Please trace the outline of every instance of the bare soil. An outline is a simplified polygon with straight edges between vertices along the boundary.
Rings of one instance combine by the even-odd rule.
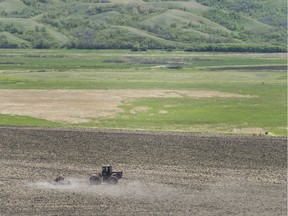
[[[163,133],[135,131],[77,130],[0,127],[0,215],[126,215],[222,215],[260,215],[287,215],[287,193],[286,186],[287,152],[286,137],[237,136],[207,135],[184,133]],[[100,170],[101,164],[113,164],[115,170],[123,170],[124,176],[116,186],[103,185],[97,186],[91,186],[88,182],[89,174]],[[60,175],[64,175],[65,179],[71,181],[71,185],[54,185],[48,182]]]
[[[107,118],[115,116],[119,112],[123,111],[120,107],[125,101],[137,98],[147,98],[151,97],[162,98],[197,97],[251,97],[253,96],[214,91],[198,91],[176,90],[171,91],[167,90],[0,90],[0,113],[3,114],[22,115],[59,122],[79,123],[88,121],[92,118]],[[141,111],[143,110],[135,110],[134,112]]]

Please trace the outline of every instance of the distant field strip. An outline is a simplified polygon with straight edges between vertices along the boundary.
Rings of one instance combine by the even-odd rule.
[[[1,50],[0,59],[0,125],[55,127],[80,127],[136,129],[167,131],[182,131],[220,133],[247,133],[279,135],[287,135],[287,60],[285,54],[273,54],[205,53],[169,52],[156,50],[144,52],[134,52],[123,50],[18,50]]]
[[[86,122],[92,119],[99,118],[106,118],[113,117],[118,113],[123,111],[120,107],[123,103],[132,99],[141,98],[209,98],[213,97],[230,98],[250,98],[254,96],[216,91],[169,90],[23,90],[2,90],[0,93],[0,114],[4,114],[28,116],[58,122],[77,123]]]

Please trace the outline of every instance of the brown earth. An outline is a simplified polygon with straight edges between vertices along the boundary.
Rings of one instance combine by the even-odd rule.
[[[0,114],[22,115],[59,122],[63,122],[76,123],[89,121],[92,118],[112,117],[123,110],[119,107],[125,101],[137,98],[170,98],[189,97],[193,98],[214,97],[251,97],[253,96],[215,91],[200,91],[178,90],[168,91],[170,90],[0,90]]]
[[[206,135],[186,133],[162,133],[118,131],[109,131],[19,128],[0,127],[0,215],[129,215],[222,215],[262,215],[287,215],[287,197],[286,182],[287,154],[286,137],[234,136]],[[124,171],[124,178],[115,186],[104,185],[96,186],[88,185],[89,174],[100,169],[101,164],[113,164],[115,169]],[[48,181],[62,174],[72,184],[68,185],[53,185]]]

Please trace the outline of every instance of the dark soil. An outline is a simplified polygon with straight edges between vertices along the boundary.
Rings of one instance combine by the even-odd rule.
[[[254,136],[239,136],[207,135],[184,133],[165,133],[114,131],[19,128],[13,128],[1,127],[0,132],[0,215],[177,215],[283,215],[287,215],[287,195],[286,184],[287,152],[286,137]],[[90,174],[101,169],[101,164],[112,164],[115,170],[123,170],[123,177],[116,186],[105,185],[95,186],[89,185],[88,179]],[[72,184],[56,185],[48,182],[60,175]]]

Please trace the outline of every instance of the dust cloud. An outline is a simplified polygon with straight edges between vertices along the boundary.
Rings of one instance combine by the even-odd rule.
[[[67,181],[71,181],[69,185],[57,185],[47,181],[28,183],[29,186],[37,190],[56,190],[60,193],[76,193],[89,196],[116,198],[128,201],[132,199],[147,202],[158,208],[167,208],[173,206],[172,209],[185,209],[196,211],[193,213],[197,214],[198,210],[205,211],[206,215],[225,215],[229,214],[234,215],[243,215],[244,211],[248,215],[262,215],[260,214],[255,214],[255,212],[265,212],[267,207],[271,205],[271,202],[276,203],[279,210],[275,215],[280,215],[282,211],[281,206],[285,205],[286,196],[285,187],[280,185],[277,187],[267,187],[247,181],[240,181],[232,178],[220,181],[211,185],[204,189],[184,190],[180,190],[173,186],[153,182],[131,181],[122,182],[117,185],[110,185],[106,184],[96,185],[90,185],[87,179],[71,178],[67,178]],[[276,191],[278,196],[271,196]],[[209,213],[209,209],[213,209],[213,213]],[[186,214],[184,215],[191,215],[191,211]],[[280,202],[278,197],[282,198]],[[264,195],[265,199],[262,198]]]
[[[120,183],[116,185],[110,185],[104,183],[100,185],[91,185],[87,179],[73,178],[66,178],[65,181],[70,184],[56,184],[52,181],[44,181],[38,182],[28,183],[28,186],[38,189],[51,190],[56,190],[60,192],[67,192],[80,193],[99,196],[119,197],[129,199],[141,199],[158,200],[165,199],[168,197],[173,197],[177,195],[177,191],[175,188],[167,186],[162,184],[156,183],[147,183],[136,181],[131,181],[124,183]]]

